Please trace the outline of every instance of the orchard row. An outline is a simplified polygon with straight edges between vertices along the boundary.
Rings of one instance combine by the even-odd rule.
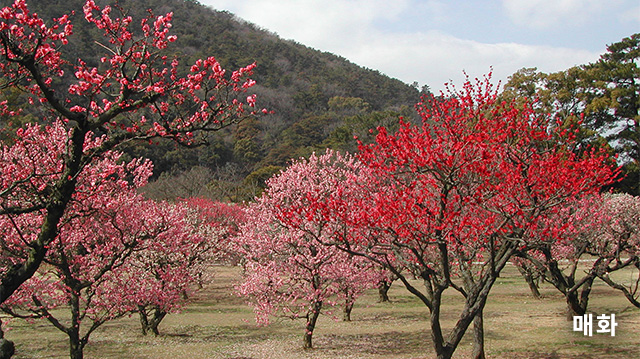
[[[243,266],[244,280],[235,288],[255,306],[259,322],[266,323],[272,314],[306,318],[305,346],[310,348],[318,314],[327,307],[343,301],[347,312],[361,291],[396,278],[428,308],[432,345],[439,358],[450,358],[473,322],[474,356],[484,358],[483,310],[496,279],[509,262],[517,263],[528,276],[541,275],[565,295],[571,314],[584,314],[592,282],[598,278],[624,294],[632,304],[638,306],[637,283],[615,283],[608,273],[627,267],[639,268],[638,198],[606,193],[620,178],[620,172],[607,144],[589,144],[579,139],[580,122],[541,114],[527,98],[503,101],[489,79],[467,81],[462,88],[437,97],[425,95],[416,106],[420,121],[402,121],[397,132],[378,127],[372,144],[361,143],[355,155],[330,151],[297,161],[270,180],[263,195],[244,207],[196,199],[167,203],[146,200],[137,190],[148,181],[153,166],[143,159],[126,160],[117,149],[131,142],[168,138],[188,147],[206,143],[206,133],[269,112],[257,109],[256,96],[246,93],[255,83],[250,77],[255,63],[228,74],[213,57],[197,61],[185,71],[164,50],[177,38],[170,34],[172,14],[149,16],[136,22],[117,6],[100,7],[90,0],[81,9],[85,19],[103,36],[100,47],[105,50],[98,63],[77,59],[63,51],[74,31],[69,15],[47,23],[30,11],[24,0],[15,0],[13,5],[0,9],[0,88],[22,92],[42,116],[3,138],[0,155],[0,246],[0,307],[16,317],[45,319],[69,336],[71,359],[80,359],[93,331],[108,320],[138,312],[145,331],[155,332],[164,315],[182,305],[189,294],[210,279],[202,275],[211,264],[232,256]],[[440,313],[444,291],[455,290],[466,299],[454,328],[443,330]],[[5,101],[0,104],[2,118],[20,118],[24,111]],[[575,267],[583,255],[596,257],[593,267],[581,277]],[[2,337],[1,357],[11,357],[11,344]],[[59,319],[58,308],[68,308],[71,314]],[[557,263],[568,260],[573,265],[566,271]],[[420,278],[423,285],[417,287],[411,278]]]

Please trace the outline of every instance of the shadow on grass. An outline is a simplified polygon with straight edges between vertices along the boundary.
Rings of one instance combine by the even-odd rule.
[[[409,333],[392,331],[378,334],[372,334],[334,335],[336,334],[318,336],[315,340],[315,349],[322,351],[332,351],[341,352],[348,348],[350,352],[362,354],[389,355],[412,354],[423,354],[425,347],[431,349],[431,340],[428,332],[422,331],[418,333],[414,332]]]
[[[428,317],[429,319],[428,313],[421,313],[417,314],[412,312],[406,313],[401,313],[389,311],[380,311],[372,315],[371,314],[365,315],[360,315],[360,313],[356,313],[355,315],[358,319],[351,323],[364,322],[369,322],[378,323],[382,322],[389,323],[396,323],[400,321],[408,321],[415,322],[419,324],[423,322],[425,326],[429,326]]]
[[[614,352],[609,352],[604,356],[601,354],[596,354],[592,355],[588,354],[558,354],[557,352],[545,353],[510,353],[508,357],[510,359],[582,359],[623,358],[634,358],[626,355],[625,352],[619,351]]]
[[[239,326],[211,326],[189,325],[174,327],[172,331],[162,332],[160,337],[178,342],[192,343],[197,342],[209,343],[216,342],[230,343],[235,342],[252,342],[269,339],[274,333],[266,331],[261,328],[254,325],[247,324]]]

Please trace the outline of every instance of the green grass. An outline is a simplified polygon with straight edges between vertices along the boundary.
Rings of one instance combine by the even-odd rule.
[[[377,292],[371,291],[357,301],[352,314],[352,322],[336,321],[327,316],[321,317],[314,335],[315,350],[301,350],[303,321],[276,320],[269,327],[257,327],[254,323],[252,309],[244,304],[242,299],[231,294],[231,286],[240,273],[237,268],[217,267],[216,282],[197,294],[194,302],[179,313],[169,315],[160,326],[161,337],[141,336],[136,316],[108,323],[94,333],[85,351],[85,358],[168,358],[172,359],[217,358],[284,358],[329,358],[416,359],[433,357],[426,307],[396,282],[390,291],[391,303],[377,303]],[[485,311],[486,354],[491,358],[537,359],[548,358],[640,358],[640,310],[630,305],[623,296],[600,282],[595,283],[589,306],[591,312],[599,314],[616,313],[618,325],[615,337],[595,333],[591,338],[572,331],[572,323],[565,320],[565,302],[556,290],[548,285],[542,285],[543,300],[536,300],[530,294],[527,286],[514,268],[508,267],[494,287]],[[13,321],[5,336],[17,344],[16,359],[49,358],[68,358],[67,340],[64,335],[45,322],[27,323],[23,321]],[[454,326],[463,299],[453,291],[449,291],[444,301],[442,313],[445,329]],[[470,339],[466,336],[456,352],[455,358],[469,358],[472,346]],[[340,315],[340,308],[335,308],[336,315]]]

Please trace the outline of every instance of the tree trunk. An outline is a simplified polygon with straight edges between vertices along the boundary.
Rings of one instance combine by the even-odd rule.
[[[586,311],[580,305],[577,294],[576,292],[570,292],[565,295],[566,303],[567,303],[566,318],[568,321],[572,321],[574,316],[580,316],[584,315]]]
[[[541,293],[540,293],[538,284],[537,284],[535,279],[531,276],[529,275],[525,275],[524,277],[527,282],[528,285],[532,295],[535,299],[541,299],[542,297]]]
[[[4,338],[4,333],[1,326],[3,324],[0,320],[0,359],[9,359],[14,355],[15,351],[15,347],[13,342],[8,340]]]
[[[438,353],[437,354],[436,358],[439,359],[451,359],[453,353],[450,347],[443,347],[443,349]]]
[[[46,207],[46,213],[36,240],[29,243],[26,249],[27,258],[21,264],[12,266],[5,272],[0,280],[0,304],[9,298],[22,284],[33,276],[45,258],[49,245],[57,237],[58,225],[76,189],[76,175],[80,172],[87,129],[76,127],[72,132],[69,152],[71,156],[65,163],[65,170],[60,179],[55,185],[54,192]]]
[[[594,279],[593,277],[587,280],[582,286],[582,289],[579,293],[578,289],[566,293],[565,296],[567,304],[567,320],[572,321],[574,316],[581,316],[585,314],[587,310],[589,296]]]
[[[432,342],[437,355],[437,359],[450,359],[453,352],[449,346],[445,345],[445,343],[440,322],[441,293],[441,289],[433,290],[431,297],[432,308],[430,308],[430,321]]]
[[[142,332],[143,335],[146,335],[150,332],[154,334],[155,336],[159,336],[159,332],[158,327],[161,322],[167,314],[167,312],[159,308],[154,308],[148,313],[143,306],[139,306],[138,312],[139,314]],[[149,317],[150,313],[153,316]]]
[[[148,331],[149,324],[148,317],[144,307],[139,305],[138,307],[138,311],[141,327],[142,333],[145,337],[148,333],[147,329]]]
[[[346,299],[343,314],[343,321],[348,322],[352,321],[351,320],[351,313],[353,308],[354,302],[353,300]]]
[[[69,338],[70,352],[70,359],[83,359],[83,350],[88,340],[88,332],[86,337],[81,337],[81,333],[80,324],[81,320],[80,311],[80,302],[79,293],[81,289],[70,285],[73,289],[72,293],[74,293],[70,298],[69,304],[71,308],[71,325],[65,331]]]
[[[491,289],[508,260],[513,254],[515,245],[509,243],[500,249],[500,253],[496,254],[496,259],[493,270],[478,280],[472,291],[467,293],[465,307],[462,312],[459,319],[448,335],[445,342],[440,324],[441,290],[433,292],[431,310],[431,319],[432,337],[437,355],[438,359],[450,359],[470,325],[474,322],[474,358],[484,358],[484,336],[482,316],[485,305]]]
[[[472,358],[477,359],[485,359],[484,340],[483,314],[483,308],[477,314],[474,320],[473,341],[474,339],[473,347],[473,351]]]
[[[79,331],[73,330],[76,328],[71,328],[68,333],[70,348],[70,359],[83,359],[83,354],[84,344],[79,335]]]
[[[167,314],[167,312],[163,310],[159,309],[155,309],[154,312],[153,318],[150,322],[150,328],[149,328],[155,336],[158,336],[159,334],[158,326]]]
[[[527,283],[532,294],[535,299],[541,299],[542,297],[541,293],[540,293],[538,284],[531,271],[526,268],[524,268],[520,265],[516,266]]]
[[[322,302],[316,302],[313,304],[313,308],[307,315],[307,322],[304,335],[303,342],[303,349],[312,349],[313,347],[312,338],[314,329],[322,307]]]
[[[15,351],[15,346],[13,342],[8,340],[4,338],[0,338],[0,359],[9,359],[14,355]]]
[[[379,295],[378,302],[382,303],[385,302],[390,302],[390,300],[388,296],[388,292],[391,286],[391,282],[384,280],[383,280],[378,283],[378,293]]]

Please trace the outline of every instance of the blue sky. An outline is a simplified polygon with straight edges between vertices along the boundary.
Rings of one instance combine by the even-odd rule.
[[[418,82],[420,86],[429,85],[434,92],[443,89],[446,81],[459,85],[464,81],[463,71],[473,78],[483,76],[493,67],[494,79],[504,81],[512,73],[523,67],[537,67],[540,71],[551,72],[563,70],[575,65],[596,61],[606,50],[606,45],[640,31],[640,0],[393,0],[199,0],[204,4],[219,10],[227,10],[246,20],[281,36],[320,50],[334,53],[360,65],[377,70],[408,83]]]

